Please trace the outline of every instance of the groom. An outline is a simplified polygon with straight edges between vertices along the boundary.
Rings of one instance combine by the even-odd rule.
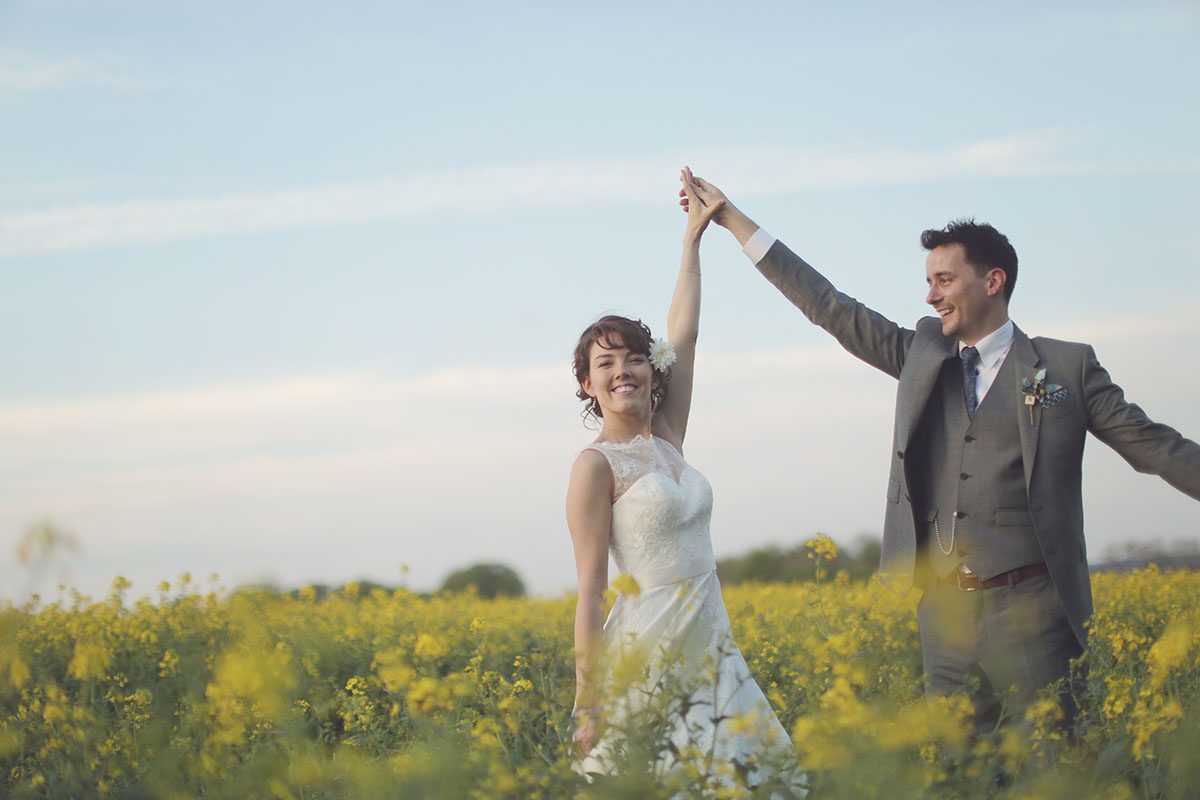
[[[903,328],[839,291],[817,271],[743,214],[715,186],[696,178],[696,195],[705,205],[727,201],[713,221],[732,232],[759,271],[814,323],[832,334],[848,352],[899,380],[880,574],[923,589],[918,614],[927,695],[968,692],[975,706],[977,732],[993,729],[1003,712],[1023,709],[1042,687],[1069,675],[1069,662],[1085,648],[1092,601],[1083,530],[1081,464],[1087,431],[1112,447],[1139,472],[1156,474],[1187,495],[1200,500],[1200,445],[1149,419],[1111,380],[1089,345],[1027,336],[1008,319],[1008,306],[1017,278],[1017,255],[1006,237],[991,226],[967,220],[923,232],[928,290],[925,300],[938,316],[919,319],[914,330]],[[1068,720],[1074,709],[1068,694],[1061,697]]]

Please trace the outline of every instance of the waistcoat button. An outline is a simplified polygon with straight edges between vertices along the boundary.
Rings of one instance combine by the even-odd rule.
[[[976,437],[973,436],[968,434],[964,437],[966,442],[969,443],[974,442]]]
[[[965,481],[967,479],[972,476],[966,473],[961,473],[960,475],[960,479]]]

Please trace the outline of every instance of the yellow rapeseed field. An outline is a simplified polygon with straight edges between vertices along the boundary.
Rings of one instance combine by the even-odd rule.
[[[157,601],[126,602],[128,583],[118,578],[109,597],[3,609],[0,616],[0,793],[2,797],[456,798],[756,796],[694,774],[673,783],[632,767],[629,775],[588,786],[572,770],[571,721],[574,669],[571,638],[574,598],[484,600],[472,595],[419,595],[406,590],[365,592],[354,583],[320,600],[312,588],[290,595],[245,590],[226,597],[163,584]],[[1096,607],[1081,715],[1071,737],[1058,729],[1054,702],[1040,702],[991,736],[971,738],[962,701],[927,704],[922,698],[914,596],[833,575],[818,583],[732,586],[725,594],[737,641],[797,747],[817,798],[929,797],[1196,798],[1200,776],[1200,572],[1150,570],[1095,576]]]

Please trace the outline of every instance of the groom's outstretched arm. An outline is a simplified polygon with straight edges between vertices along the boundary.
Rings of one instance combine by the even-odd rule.
[[[694,178],[698,196],[707,204],[725,201],[722,209],[712,220],[731,232],[762,274],[812,322],[830,333],[848,352],[895,378],[899,376],[915,332],[902,327],[837,289],[821,274],[780,242],[774,239],[731,203],[719,189],[701,178]]]
[[[1200,444],[1185,437],[1169,426],[1152,421],[1137,404],[1127,402],[1122,389],[1111,380],[1107,371],[1100,365],[1092,347],[1088,345],[1083,363],[1083,383],[1089,419],[1089,430],[1114,449],[1139,472],[1158,475],[1175,488],[1193,498],[1200,500]]]

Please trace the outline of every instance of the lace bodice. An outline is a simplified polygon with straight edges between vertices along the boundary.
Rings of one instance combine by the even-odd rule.
[[[658,437],[639,436],[627,443],[596,443],[588,447],[600,451],[608,460],[614,476],[614,494],[610,548],[617,567],[623,572],[632,574],[644,588],[669,583],[715,569],[709,529],[712,507],[712,490],[705,477],[685,462],[681,453],[670,443]]]

